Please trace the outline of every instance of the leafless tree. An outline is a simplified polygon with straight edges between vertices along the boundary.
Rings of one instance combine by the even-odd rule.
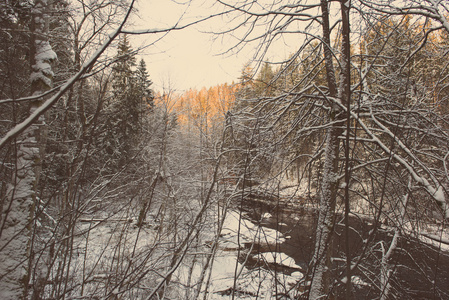
[[[302,40],[287,60],[274,62],[282,66],[269,84],[279,87],[274,97],[255,98],[247,105],[254,116],[263,122],[264,132],[274,131],[279,133],[274,142],[290,148],[293,160],[302,155],[310,158],[306,165],[316,167],[318,162],[322,162],[322,168],[313,171],[321,174],[316,193],[319,198],[319,216],[315,239],[315,249],[309,272],[311,283],[308,296],[312,300],[338,293],[334,288],[344,285],[347,299],[354,298],[351,280],[353,273],[364,274],[375,282],[381,297],[386,297],[390,289],[393,271],[388,265],[397,242],[398,231],[388,250],[383,251],[380,267],[380,281],[363,271],[362,261],[375,253],[378,246],[374,241],[382,219],[387,218],[400,232],[407,232],[403,239],[410,237],[410,228],[401,221],[397,224],[394,210],[416,226],[411,235],[418,236],[425,223],[435,218],[445,223],[448,217],[446,160],[447,146],[446,116],[440,113],[435,105],[446,98],[444,90],[447,70],[446,66],[435,72],[436,80],[430,84],[418,78],[420,55],[430,55],[435,63],[446,52],[430,52],[438,37],[431,41],[432,33],[445,34],[447,18],[442,15],[447,8],[442,2],[430,2],[425,5],[411,2],[395,6],[383,2],[319,1],[310,3],[219,1],[228,9],[233,9],[235,13],[230,18],[229,28],[220,34],[232,32],[236,38],[234,50],[252,43],[257,45],[257,61],[263,61],[278,41]],[[356,205],[366,202],[375,225],[367,238],[359,231],[364,246],[353,248],[355,241],[350,239],[351,234],[350,216],[361,216]],[[296,153],[295,145],[312,136],[322,136],[311,153]],[[404,200],[412,197],[427,203],[434,216],[424,222],[424,211]],[[334,244],[335,233],[343,234],[345,242],[344,250],[339,252]],[[345,268],[335,270],[335,255],[341,255]],[[344,224],[343,233],[337,228],[341,217]],[[409,35],[404,35],[403,26],[410,26]],[[264,178],[282,173],[270,171]],[[383,39],[369,40],[372,33]],[[430,91],[436,91],[440,98],[436,100]],[[294,77],[289,84],[281,80]],[[287,169],[294,161],[286,161]],[[325,131],[325,135],[315,135],[320,131]]]
[[[163,202],[158,200],[160,226],[152,240],[153,247],[141,247],[143,232],[142,226],[137,226],[139,233],[130,235],[130,219],[138,217],[134,208],[137,199],[142,200],[145,191],[153,193],[155,183],[165,182],[156,192],[160,198],[175,199],[171,177],[155,178],[153,172],[132,164],[137,159],[147,159],[145,146],[142,142],[141,149],[126,167],[113,174],[105,174],[101,166],[95,165],[96,170],[89,170],[92,160],[102,151],[96,147],[96,139],[99,135],[103,104],[109,99],[107,67],[114,62],[105,54],[120,33],[163,35],[173,30],[178,30],[202,21],[174,25],[166,28],[137,31],[124,27],[133,11],[134,1],[125,5],[121,2],[77,2],[68,24],[73,40],[73,65],[64,76],[56,72],[58,80],[52,89],[53,74],[50,62],[56,58],[52,49],[52,34],[48,35],[49,14],[54,11],[46,1],[37,1],[32,9],[35,14],[32,19],[35,24],[32,34],[33,71],[31,75],[32,91],[30,96],[16,99],[2,99],[1,105],[12,103],[32,103],[30,112],[3,134],[0,143],[2,149],[17,148],[16,166],[10,186],[2,195],[1,240],[0,258],[1,264],[1,290],[3,299],[52,298],[64,298],[74,295],[81,297],[101,296],[112,297],[128,293],[129,297],[143,297],[153,283],[151,279],[141,280],[150,272],[157,275],[165,269],[167,260],[171,267],[169,273],[175,271],[190,245],[197,230],[196,225],[189,229],[173,228],[167,225],[173,220],[178,221],[179,212],[170,217],[164,211]],[[57,117],[48,121],[50,127],[68,114],[58,114],[57,109],[67,112],[74,108],[79,128],[72,124],[77,132],[75,140],[70,140],[61,132],[62,142],[76,145],[65,154],[67,170],[63,181],[53,189],[47,189],[48,178],[39,181],[38,176],[41,172],[39,160],[49,167],[59,158],[50,153],[46,156],[38,150],[47,144],[42,126],[44,115],[48,112]],[[103,236],[97,231],[106,223],[114,228],[112,234]],[[168,259],[162,249],[166,240],[176,255]],[[199,217],[194,218],[194,212],[185,216],[185,220],[201,221],[204,208],[199,210]],[[136,178],[129,170],[142,174],[142,178]],[[179,204],[174,201],[172,211],[179,210]],[[105,209],[106,205],[116,202],[113,208]],[[150,133],[146,136],[152,138],[151,128],[146,128]],[[165,279],[161,284],[166,285],[171,280]],[[165,152],[160,161],[165,162]],[[173,233],[177,236],[172,244]],[[60,136],[57,132],[52,138]],[[162,293],[158,287],[155,292]]]

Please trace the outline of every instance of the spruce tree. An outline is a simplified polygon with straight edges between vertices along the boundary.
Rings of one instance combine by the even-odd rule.
[[[119,43],[115,64],[112,70],[112,89],[113,99],[108,110],[109,123],[107,128],[108,132],[107,150],[114,160],[118,160],[119,165],[125,164],[132,155],[132,149],[137,140],[141,122],[140,121],[141,113],[140,115],[141,99],[136,78],[134,69],[136,65],[136,54],[131,47],[126,36],[124,36]]]
[[[141,59],[138,66],[136,71],[137,87],[142,100],[143,100],[143,114],[145,111],[144,107],[146,107],[150,110],[152,110],[154,106],[154,91],[150,88],[153,83],[149,78],[148,72],[147,70],[145,60]]]
[[[262,66],[260,71],[256,79],[256,93],[260,96],[272,96],[274,95],[274,91],[275,89],[273,80],[274,76],[275,75],[270,63],[266,62],[262,65]]]

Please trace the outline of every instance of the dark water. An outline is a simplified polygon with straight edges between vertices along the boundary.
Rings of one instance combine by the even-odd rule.
[[[392,286],[389,299],[449,299],[449,254],[409,236],[403,234],[389,263],[394,273],[390,281]],[[247,217],[253,222],[262,226],[278,230],[287,237],[286,241],[275,245],[254,245],[253,250],[254,254],[267,251],[282,252],[293,258],[303,273],[307,274],[309,264],[312,258],[315,240],[315,230],[318,217],[318,213],[313,209],[295,208],[285,205],[277,205],[271,201],[261,201],[255,198],[247,198],[242,207]],[[356,299],[379,299],[381,292],[379,288],[380,279],[381,241],[385,242],[386,252],[393,237],[393,231],[378,227],[372,235],[374,225],[371,220],[352,217],[350,221],[351,230],[349,236],[352,261],[360,261],[360,267],[353,273],[367,284],[354,284],[354,288]],[[345,243],[343,222],[342,217],[337,216],[333,241],[333,257],[336,258],[331,269],[335,279],[344,277],[344,247]],[[329,299],[343,299],[345,294],[344,285],[336,279],[335,284],[331,287],[332,295]],[[272,266],[281,272],[290,273],[297,270]],[[255,266],[257,262],[250,260],[247,264]],[[271,214],[270,219],[263,216],[267,213]]]

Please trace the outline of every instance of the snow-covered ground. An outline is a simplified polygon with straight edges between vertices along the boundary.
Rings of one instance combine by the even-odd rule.
[[[290,275],[279,273],[275,274],[271,271],[263,268],[253,269],[248,269],[237,262],[237,257],[236,253],[228,252],[221,252],[215,259],[214,265],[212,269],[211,282],[207,299],[214,300],[221,300],[232,299],[232,290],[235,290],[235,299],[273,299],[277,291],[278,294],[287,292],[304,276],[299,272],[295,272]],[[237,269],[238,276],[234,287],[234,280]],[[277,280],[278,286],[275,286]]]
[[[277,295],[295,295],[299,292],[295,285],[304,280],[304,275],[295,260],[282,252],[271,252],[266,249],[280,249],[272,246],[285,242],[289,237],[276,230],[256,224],[246,217],[244,212],[229,209],[217,240],[217,221],[214,216],[210,216],[210,226],[206,226],[202,229],[199,241],[187,254],[173,276],[170,286],[174,299],[193,299],[198,295],[199,299],[222,300],[231,299],[234,292],[234,299],[273,299]],[[126,222],[128,214],[117,215],[105,222],[82,222],[77,230],[80,234],[75,241],[77,254],[73,262],[72,272],[79,282],[90,281],[95,282],[84,287],[85,296],[96,289],[95,279],[101,280],[113,276],[115,272],[128,272],[131,278],[133,269],[125,270],[124,266],[131,262],[135,265],[151,256],[145,263],[145,267],[152,270],[139,282],[140,295],[148,294],[164,276],[173,253],[162,247],[165,242],[171,242],[169,236],[160,236],[159,228],[150,226],[139,228],[135,226],[135,222]],[[420,236],[422,240],[449,252],[449,233],[438,226],[427,226]],[[351,279],[358,286],[370,285],[361,278],[355,276]],[[262,225],[274,217],[268,213],[263,213],[261,217]],[[289,268],[288,275],[279,271],[275,272],[273,266]],[[286,187],[285,195],[295,192],[293,187]],[[259,248],[260,254],[250,250],[255,244]],[[121,262],[115,262],[119,250]],[[213,261],[208,263],[207,258],[213,256]],[[216,240],[218,247],[212,248]]]
[[[186,290],[190,299],[197,295],[204,299],[205,286],[208,281],[206,299],[215,300],[232,299],[233,290],[237,299],[273,299],[273,294],[289,293],[290,289],[304,276],[298,270],[289,275],[270,270],[270,263],[294,269],[298,267],[293,259],[284,253],[263,252],[259,254],[252,254],[248,248],[253,243],[263,246],[269,246],[284,242],[285,238],[281,232],[255,224],[236,211],[229,210],[226,216],[212,263],[205,268],[208,255],[212,254],[210,246],[206,241],[216,239],[216,234],[212,226],[206,228],[206,232],[201,233],[202,242],[190,250],[179,267],[173,275],[170,294],[186,299]],[[138,287],[139,291],[134,295],[142,295],[132,299],[137,299],[151,291],[162,278],[167,269],[172,254],[164,250],[158,228],[150,226],[139,228],[132,222],[127,221],[127,213],[119,214],[102,222],[96,220],[80,222],[74,244],[75,252],[70,266],[74,282],[89,282],[74,289],[72,295],[81,296],[94,295],[100,289],[119,296],[125,284],[118,284],[116,288],[111,290],[115,282],[112,278],[117,275],[126,281],[135,275],[133,271],[140,262],[145,262],[147,269],[155,270],[140,280]],[[244,266],[242,262],[244,257],[261,262],[258,266]],[[130,297],[123,293],[126,300]],[[151,260],[145,261],[151,254]],[[132,263],[133,267],[126,269]],[[103,282],[109,282],[109,287]],[[101,292],[104,296],[108,292]]]
[[[251,268],[245,266],[238,260],[239,255],[250,256],[254,259],[258,259],[266,263],[275,263],[281,266],[287,266],[291,268],[299,268],[293,259],[284,253],[263,252],[258,255],[253,255],[243,246],[254,242],[260,245],[273,245],[277,243],[281,243],[286,240],[281,233],[275,230],[269,228],[258,226],[249,220],[241,217],[239,213],[235,211],[229,211],[224,221],[222,233],[220,237],[218,249],[212,267],[209,271],[211,277],[207,298],[211,300],[219,300],[232,299],[232,290],[235,294],[235,299],[273,299],[275,294],[289,293],[290,289],[300,280],[303,278],[303,274],[298,271],[294,272],[290,275],[279,273],[275,273],[268,268],[259,267]],[[200,278],[201,269],[199,266],[195,271],[193,277]],[[186,275],[179,274],[180,278],[187,278]],[[186,271],[185,267],[184,269],[179,269],[181,273]],[[201,300],[205,294],[202,292]]]

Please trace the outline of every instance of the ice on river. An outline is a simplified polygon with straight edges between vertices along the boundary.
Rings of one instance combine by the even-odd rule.
[[[239,212],[233,211],[229,211],[226,217],[221,234],[218,251],[211,270],[211,277],[207,299],[217,300],[232,299],[233,291],[235,299],[273,299],[276,291],[280,293],[283,286],[286,292],[294,285],[303,278],[302,272],[293,272],[290,276],[280,272],[275,273],[271,270],[259,267],[255,268],[249,268],[243,265],[238,258],[239,254],[243,257],[247,255],[252,256],[252,254],[248,254],[248,249],[243,250],[246,243],[251,243],[270,244],[281,243],[285,241],[284,236],[278,231],[257,225],[245,218]],[[264,260],[268,263],[275,263],[292,268],[299,268],[293,259],[284,253],[279,253],[263,252],[260,259]]]
[[[255,242],[262,245],[270,245],[278,243],[282,243],[286,240],[283,234],[276,230],[260,226],[257,225],[246,219],[237,212],[233,211],[229,211],[223,224],[222,237],[222,248],[233,249],[243,248],[244,244]]]
[[[299,267],[295,262],[294,259],[290,257],[284,253],[270,252],[265,252],[255,255],[256,260],[258,256],[262,259],[267,263],[272,264],[276,264],[287,267],[292,268],[300,269],[300,265]]]
[[[273,299],[276,289],[274,285],[277,283],[282,283],[281,285],[288,289],[298,282],[304,275],[299,272],[295,272],[290,275],[279,273],[275,275],[272,271],[263,269],[252,270],[248,269],[237,262],[237,255],[230,253],[224,253],[215,259],[211,280],[209,288],[208,299],[213,300],[223,300],[232,299],[232,290],[235,290],[235,299]],[[237,270],[238,276],[234,287],[234,278]],[[282,288],[278,286],[277,289],[279,292]],[[277,275],[277,280],[274,279]]]

